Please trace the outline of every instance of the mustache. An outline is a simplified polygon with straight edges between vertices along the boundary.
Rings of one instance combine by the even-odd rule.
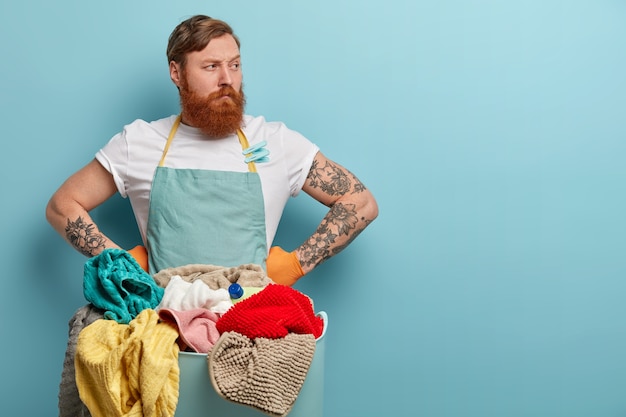
[[[240,100],[241,98],[241,94],[235,90],[235,89],[230,86],[224,86],[219,89],[219,90],[209,94],[206,99],[210,100],[217,99],[226,96],[236,100]]]

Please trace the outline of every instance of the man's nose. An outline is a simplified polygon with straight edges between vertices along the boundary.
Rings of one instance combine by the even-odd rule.
[[[232,76],[230,73],[229,68],[225,65],[221,66],[220,67],[220,73],[219,82],[220,86],[228,86],[232,85]]]

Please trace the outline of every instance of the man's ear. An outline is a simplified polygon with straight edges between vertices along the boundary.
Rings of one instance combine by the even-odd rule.
[[[182,70],[180,64],[175,62],[176,61],[171,61],[169,67],[170,73],[170,77],[174,84],[179,88],[181,87],[180,82],[181,84]]]

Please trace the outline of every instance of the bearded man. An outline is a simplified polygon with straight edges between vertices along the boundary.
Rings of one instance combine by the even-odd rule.
[[[167,49],[170,77],[180,93],[181,113],[150,122],[138,119],[126,126],[95,154],[95,158],[65,181],[50,199],[46,212],[47,219],[54,228],[71,246],[92,259],[109,249],[128,255],[95,224],[89,213],[117,193],[130,200],[142,239],[137,246],[127,251],[152,276],[162,270],[192,264],[203,264],[232,267],[248,264],[260,265],[275,284],[292,285],[322,262],[341,251],[378,216],[377,203],[368,189],[348,170],[325,157],[314,143],[282,123],[266,121],[263,117],[244,114],[245,99],[242,88],[240,42],[226,22],[199,14],[180,23],[170,35]],[[272,245],[283,210],[289,197],[296,196],[301,190],[329,208],[315,232],[291,252]],[[77,395],[73,365],[77,330],[70,334],[59,398],[60,416],[89,415]],[[70,323],[87,324],[77,313]]]

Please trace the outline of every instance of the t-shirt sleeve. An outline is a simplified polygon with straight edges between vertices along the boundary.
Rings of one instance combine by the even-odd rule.
[[[127,198],[127,181],[126,181],[128,169],[128,145],[126,139],[125,130],[115,135],[103,148],[96,153],[95,158],[113,177],[118,191],[122,197]]]
[[[308,139],[298,132],[289,129],[283,125],[284,132],[283,137],[283,144],[285,152],[288,156],[286,159],[287,169],[289,177],[290,191],[291,197],[298,195],[304,184],[316,155],[319,151],[319,147],[313,143]]]

